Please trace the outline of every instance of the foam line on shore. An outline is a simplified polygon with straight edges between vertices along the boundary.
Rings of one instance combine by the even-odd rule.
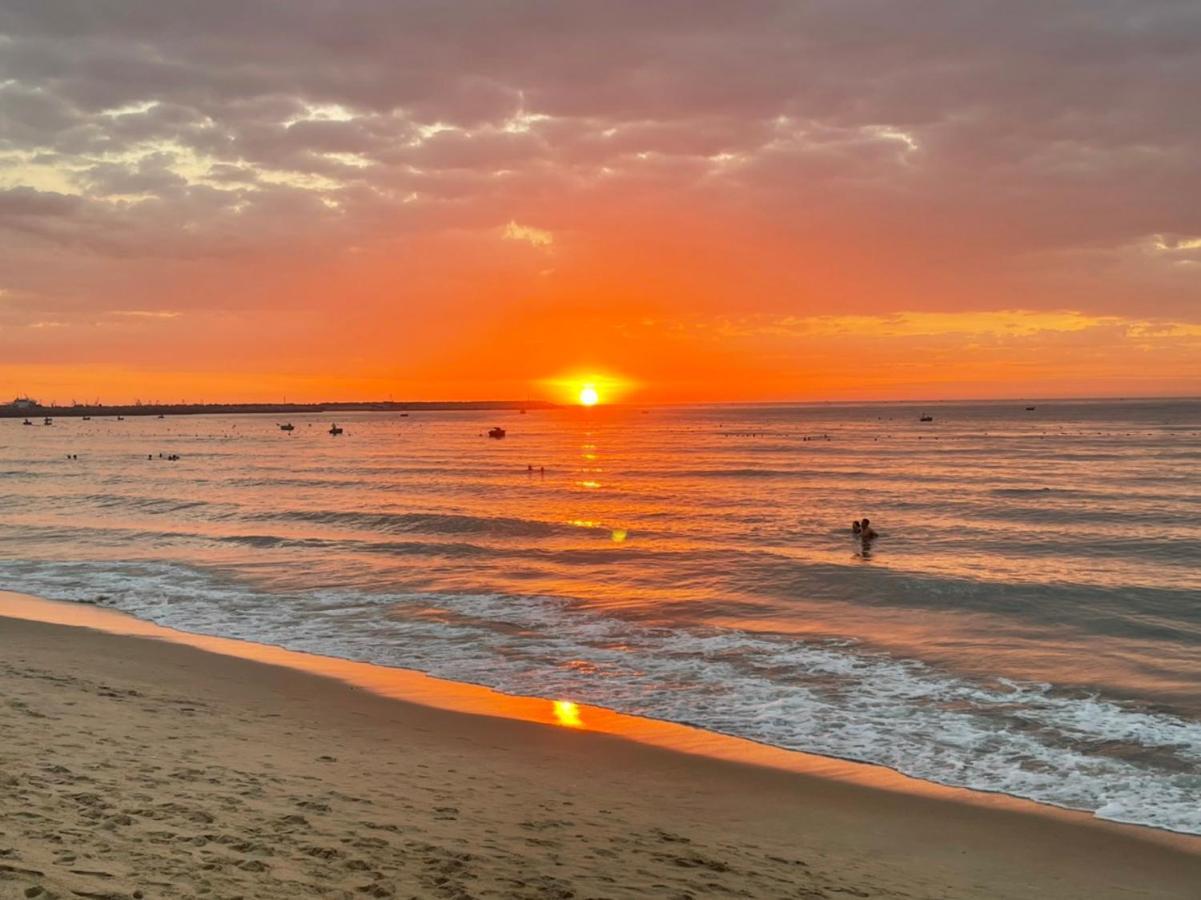
[[[482,686],[441,679],[415,671],[290,650],[280,647],[237,639],[208,636],[169,628],[103,607],[51,600],[0,590],[0,616],[89,629],[109,634],[165,641],[216,654],[294,670],[341,682],[384,698],[450,712],[512,720],[614,737],[665,750],[849,784],[864,788],[1009,811],[1129,834],[1201,855],[1201,838],[1097,819],[1087,814],[1000,794],[946,786],[913,778],[885,767],[787,750],[674,723],[623,714],[566,699],[550,700],[501,693]]]

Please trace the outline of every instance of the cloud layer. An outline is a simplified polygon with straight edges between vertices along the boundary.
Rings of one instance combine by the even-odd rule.
[[[592,335],[642,322],[963,313],[1020,309],[1189,325],[1201,322],[1201,118],[1193,112],[1201,76],[1201,8],[1194,2],[1083,0],[1079,2],[614,2],[197,2],[8,0],[0,9],[0,339],[10,362],[46,366],[52,345],[72,363],[165,367],[185,356],[195,371],[255,365],[255,337],[269,331],[296,352],[272,354],[269,366],[310,378],[319,370],[306,360],[333,323],[358,350],[341,358],[341,378],[444,379],[443,389],[479,393],[480,385],[455,385],[457,361],[509,336],[514,321],[555,323],[563,356],[605,365],[607,348],[569,323],[599,323]],[[409,338],[418,346],[400,366],[393,348]]]

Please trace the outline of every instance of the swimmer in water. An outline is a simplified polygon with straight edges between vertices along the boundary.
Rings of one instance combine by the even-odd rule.
[[[852,526],[852,533],[855,535],[860,535],[862,531],[861,521],[855,520]]]
[[[866,541],[876,538],[877,534],[870,526],[870,519],[864,518],[860,524],[860,535],[862,539]]]

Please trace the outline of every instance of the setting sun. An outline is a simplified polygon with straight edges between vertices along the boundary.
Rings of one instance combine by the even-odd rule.
[[[639,385],[635,381],[602,369],[582,368],[553,377],[545,378],[536,384],[547,396],[556,398],[557,402],[585,407],[604,406],[622,403]]]

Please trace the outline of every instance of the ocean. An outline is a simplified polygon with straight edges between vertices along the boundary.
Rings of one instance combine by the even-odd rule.
[[[0,588],[61,600],[102,604],[170,627],[415,670],[516,694],[563,699],[695,726],[790,749],[877,764],[929,781],[1022,797],[1127,822],[1201,835],[1201,400],[604,408],[498,412],[360,413],[335,417],[346,433],[330,436],[331,417],[301,416],[287,434],[271,416],[57,419],[48,427],[0,419]],[[866,549],[851,535],[851,521],[868,516],[879,535]]]

